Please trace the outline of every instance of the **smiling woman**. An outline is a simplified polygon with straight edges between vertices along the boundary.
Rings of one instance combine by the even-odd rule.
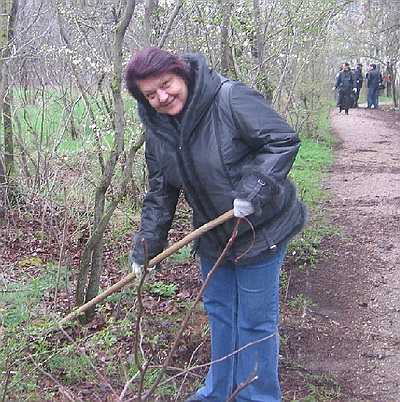
[[[221,361],[211,366],[204,386],[187,401],[225,400],[253,375],[258,377],[239,393],[237,400],[256,400],[281,401],[281,393],[277,374],[279,351],[278,320],[279,312],[278,304],[279,274],[289,239],[300,231],[305,221],[305,207],[297,200],[295,188],[287,177],[300,145],[298,135],[270,106],[261,94],[241,83],[231,81],[211,69],[201,54],[193,53],[178,56],[157,48],[148,48],[134,55],[127,65],[126,80],[129,91],[138,101],[139,115],[146,129],[146,156],[150,187],[143,204],[140,230],[135,236],[131,254],[132,270],[138,274],[145,260],[149,260],[161,252],[166,242],[181,190],[193,210],[193,225],[196,229],[233,208],[235,218],[247,217],[249,224],[242,224],[234,243],[210,280],[204,293],[204,305],[210,318],[212,359]],[[194,252],[199,255],[204,280],[223,251],[232,233],[235,223],[232,219],[200,236],[194,246]],[[234,355],[234,351],[242,348],[241,352]],[[143,240],[147,247],[144,255]]]

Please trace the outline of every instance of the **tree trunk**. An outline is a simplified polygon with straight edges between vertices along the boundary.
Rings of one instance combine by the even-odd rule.
[[[1,59],[4,64],[0,64],[1,76],[1,97],[2,101],[1,106],[1,111],[3,122],[4,148],[3,175],[1,182],[5,184],[4,195],[11,203],[16,194],[15,168],[14,155],[13,122],[12,117],[13,113],[12,106],[12,86],[9,80],[9,71],[10,63],[6,60],[10,58],[12,42],[14,38],[14,30],[18,7],[18,0],[3,0],[1,4],[1,15],[9,19],[2,24],[1,40],[2,55]]]
[[[229,76],[229,73],[231,65],[231,50],[229,40],[229,29],[231,16],[233,5],[231,1],[226,2],[220,1],[221,5],[223,8],[222,13],[223,11],[221,26],[221,73],[226,76]]]
[[[148,47],[154,44],[154,30],[155,28],[152,19],[156,10],[158,6],[158,1],[156,0],[146,0],[145,6],[144,23],[144,39],[145,47]]]
[[[9,85],[8,78],[8,74],[4,77],[6,90],[5,94],[3,106],[3,117],[4,139],[4,164],[5,168],[6,182],[11,183],[15,174],[14,153],[13,129],[12,120],[11,94],[10,91],[12,90]]]
[[[94,211],[94,232],[85,247],[80,266],[80,270],[76,292],[76,304],[80,305],[94,298],[98,294],[99,288],[100,278],[102,271],[103,245],[103,234],[114,211],[123,195],[125,194],[131,171],[131,166],[126,166],[120,186],[119,196],[114,196],[108,207],[104,214],[106,202],[106,193],[109,188],[114,175],[118,159],[124,148],[124,129],[125,125],[123,103],[121,92],[122,74],[122,47],[126,30],[132,18],[133,12],[135,8],[135,0],[128,1],[128,3],[121,21],[117,24],[116,28],[114,46],[114,69],[112,83],[112,90],[114,101],[114,145],[111,150],[110,155],[105,164],[103,174],[99,185],[96,192]],[[81,322],[87,322],[91,320],[95,311],[95,306],[86,312],[84,317],[81,317]]]
[[[0,227],[1,227],[5,226],[6,222],[6,193],[5,188],[6,180],[3,160],[3,156],[1,152],[0,154],[0,190],[1,188],[0,195]]]
[[[253,56],[258,59],[260,67],[262,65],[263,57],[263,39],[261,34],[262,30],[261,19],[260,0],[253,0],[254,21],[255,37],[255,42],[253,46]]]

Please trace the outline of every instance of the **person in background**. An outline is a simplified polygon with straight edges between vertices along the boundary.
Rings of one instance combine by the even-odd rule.
[[[386,67],[386,69],[384,77],[384,81],[386,84],[387,92],[387,96],[391,96],[392,88],[392,73],[393,71],[390,62],[387,62]]]
[[[375,64],[370,64],[369,69],[366,75],[367,81],[368,92],[367,103],[367,108],[378,108],[379,98],[379,84],[383,83],[383,78],[381,73],[377,69]]]
[[[339,91],[338,106],[339,104],[339,114],[344,110],[347,116],[349,109],[351,105],[351,92],[357,93],[357,86],[355,80],[354,74],[350,69],[349,63],[343,63],[342,69],[339,73],[337,77],[336,82],[332,90],[338,89]]]
[[[335,82],[338,77],[340,73],[343,69],[343,65],[341,65],[339,69],[339,71],[336,75],[335,80]],[[336,101],[336,105],[339,109],[340,105],[339,100],[339,96],[338,95]]]
[[[354,76],[356,83],[357,90],[353,95],[353,106],[354,108],[358,108],[358,102],[361,89],[363,85],[363,73],[362,71],[363,65],[359,62],[354,70]]]
[[[278,377],[279,341],[278,328],[279,306],[279,274],[289,240],[302,229],[306,220],[306,207],[297,199],[295,186],[286,178],[300,146],[299,136],[278,113],[274,111],[261,94],[241,83],[231,81],[210,68],[201,53],[187,53],[182,56],[152,47],[138,52],[132,57],[127,66],[125,77],[128,90],[138,102],[139,115],[146,129],[146,159],[149,176],[149,189],[143,202],[140,231],[135,235],[131,258],[133,272],[139,272],[146,258],[151,259],[163,250],[176,208],[181,190],[193,211],[193,226],[197,228],[232,208],[235,218],[201,236],[194,244],[194,252],[199,256],[203,280],[207,276],[231,237],[236,218],[246,218],[239,226],[239,232],[227,255],[212,277],[203,297],[210,324],[212,360],[223,359],[219,362],[211,365],[203,387],[186,401],[226,401],[239,385],[246,382],[255,369],[257,378],[237,395],[236,401],[281,401],[281,394]],[[146,242],[148,256],[144,255],[142,240]],[[237,354],[232,353],[248,344],[252,344]]]

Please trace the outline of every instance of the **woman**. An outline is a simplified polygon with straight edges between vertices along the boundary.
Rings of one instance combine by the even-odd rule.
[[[196,228],[217,217],[233,207],[235,217],[247,216],[251,224],[241,223],[239,233],[222,264],[218,268],[204,294],[204,304],[210,320],[212,347],[212,360],[219,359],[248,344],[267,338],[210,367],[204,387],[188,398],[187,401],[226,401],[239,385],[247,380],[256,368],[257,380],[240,392],[236,401],[279,401],[281,397],[278,378],[279,339],[278,334],[278,313],[279,273],[289,239],[300,231],[305,221],[305,207],[297,200],[295,189],[287,177],[300,145],[298,135],[268,104],[260,94],[241,83],[230,81],[207,66],[205,59],[201,54],[191,53],[179,56],[154,47],[139,52],[129,61],[126,72],[126,81],[129,92],[137,99],[140,117],[147,130],[146,153],[150,189],[146,195],[142,211],[141,229],[135,237],[135,246],[131,254],[133,269],[137,271],[144,262],[141,240],[145,238],[149,260],[161,252],[165,244],[181,189],[193,210],[193,224]],[[200,258],[203,280],[220,255],[232,233],[235,221],[231,220],[203,235],[194,245],[194,250]]]

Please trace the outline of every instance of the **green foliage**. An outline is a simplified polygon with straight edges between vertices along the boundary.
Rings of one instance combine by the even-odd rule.
[[[59,351],[48,359],[45,363],[44,366],[47,371],[57,378],[62,379],[67,384],[73,384],[81,382],[84,380],[88,381],[96,375],[90,369],[90,365],[86,357],[78,354],[76,352],[70,351],[63,352]]]
[[[191,247],[189,246],[183,246],[178,252],[174,253],[171,257],[172,262],[175,263],[181,263],[189,261],[191,256]]]
[[[178,288],[179,287],[175,284],[167,284],[163,282],[156,282],[152,283],[146,283],[143,290],[151,294],[162,297],[171,297],[175,295]]]
[[[14,91],[14,101],[17,105],[15,116],[17,123],[13,129],[25,154],[29,156],[24,160],[24,170],[19,184],[21,197],[32,197],[31,191],[49,198],[49,202],[62,206],[68,201],[66,206],[75,222],[82,218],[77,224],[87,227],[87,221],[93,219],[93,211],[92,207],[97,183],[100,174],[99,157],[106,159],[110,154],[114,139],[114,123],[106,107],[107,103],[102,95],[97,93],[90,97],[90,104],[85,103],[79,93],[72,90],[25,87],[16,87]],[[125,200],[126,205],[132,205],[132,209],[138,209],[147,183],[143,152],[138,152],[133,168],[133,180],[128,189]],[[137,123],[136,102],[130,97],[125,100],[126,114],[126,138],[130,142],[142,132]],[[114,175],[116,183],[120,177],[123,167],[123,153],[120,168],[115,170]],[[43,241],[48,241],[47,234],[38,231],[34,236]],[[32,177],[41,177],[32,185]],[[120,228],[127,228],[128,224]]]
[[[18,110],[16,117],[20,121],[19,130],[24,134],[25,144],[28,150],[35,148],[42,151],[78,152],[84,149],[91,150],[100,144],[95,143],[94,132],[101,133],[101,145],[108,149],[112,143],[111,122],[97,102],[91,104],[97,122],[92,122],[89,117],[86,105],[80,96],[76,93],[58,91],[51,89],[35,90],[21,87],[15,89],[15,101],[24,106]]]
[[[328,170],[333,161],[332,148],[327,144],[306,139],[302,141],[302,145],[289,176],[297,183],[300,189],[300,195],[303,201],[311,205],[318,203],[326,196],[326,192],[321,187],[320,181],[323,176]]]
[[[43,376],[38,367],[66,387],[83,383],[99,382],[97,369],[101,368],[105,376],[119,384],[122,377],[138,375],[139,371],[132,357],[132,351],[119,350],[119,340],[131,339],[132,346],[135,338],[135,314],[131,314],[129,308],[135,301],[131,291],[107,299],[107,304],[99,306],[100,314],[108,321],[100,328],[80,327],[78,336],[69,330],[63,334],[53,322],[59,318],[50,316],[45,312],[49,295],[53,294],[56,283],[57,266],[38,266],[37,277],[26,283],[10,285],[0,300],[1,323],[0,342],[2,346],[0,353],[0,398],[8,400],[11,395],[15,400],[26,397],[41,400],[45,394],[40,386]],[[154,316],[152,324],[143,323],[144,329],[153,335],[144,334],[145,344],[152,344],[156,351],[170,349],[170,339],[152,329],[153,325],[164,326],[163,322],[171,317]],[[158,282],[145,284],[144,296],[149,295],[165,298],[170,298],[176,295],[177,285]],[[127,311],[126,319],[116,321],[110,314],[110,307],[116,303],[123,303]],[[177,383],[173,382],[161,388],[155,393],[161,395],[174,395],[177,391]],[[159,369],[149,369],[144,379],[145,387],[151,386]],[[60,398],[58,388],[46,386],[49,399]],[[22,261],[21,267],[30,268],[39,261],[32,259]],[[172,337],[176,330],[176,325],[169,324],[168,329]],[[137,380],[131,387],[136,392]],[[61,287],[66,285],[61,279]]]
[[[304,369],[301,367],[291,362],[284,361],[283,364],[291,368],[291,371],[295,373],[303,384],[301,393],[301,397],[296,397],[296,393],[291,399],[283,397],[283,401],[288,402],[315,402],[347,400],[350,397],[344,393],[338,383],[331,377],[325,374],[319,375]]]
[[[308,224],[299,235],[294,238],[290,243],[288,249],[288,259],[296,262],[298,268],[302,269],[307,268],[313,268],[321,258],[320,245],[324,239],[333,235],[338,234],[339,230],[328,223],[324,214],[319,211],[315,211],[310,215]]]
[[[18,262],[18,265],[23,268],[23,267],[32,266],[38,266],[43,265],[43,260],[39,257],[32,257],[25,260],[22,260]]]
[[[33,307],[40,301],[42,289],[39,282],[36,280],[32,280],[27,284],[13,284],[9,285],[6,291],[2,296],[0,300],[0,311],[2,311],[1,321],[1,325],[7,328],[14,328],[28,320],[30,316],[30,308]]]
[[[288,258],[296,262],[300,268],[314,267],[320,257],[319,246],[323,239],[337,233],[338,229],[330,225],[327,221],[322,209],[323,204],[329,199],[329,195],[322,187],[322,180],[329,170],[331,165],[334,161],[333,147],[338,141],[329,134],[329,124],[321,124],[319,134],[313,138],[306,137],[302,142],[302,145],[289,176],[298,185],[300,198],[305,202],[309,210],[309,220],[308,224],[299,235],[290,242],[288,252]]]
[[[305,296],[301,294],[300,294],[288,301],[287,303],[290,307],[294,308],[299,311],[303,310],[307,307],[313,307],[317,306],[317,304],[313,302],[310,298]]]

